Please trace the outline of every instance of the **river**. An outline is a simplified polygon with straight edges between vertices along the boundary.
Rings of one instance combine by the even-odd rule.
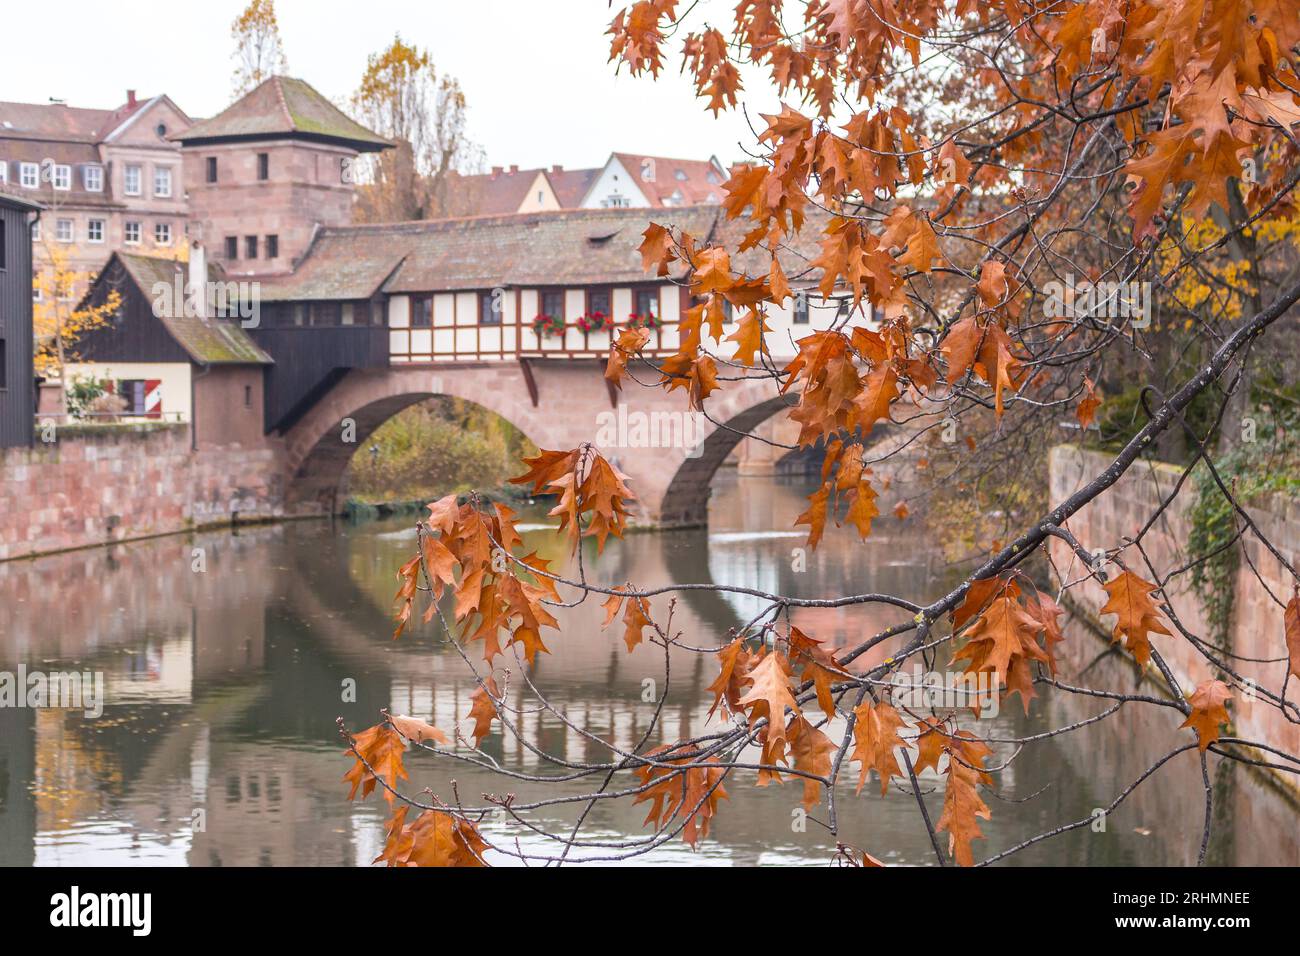
[[[381,848],[385,805],[377,798],[349,804],[337,717],[355,731],[378,721],[380,708],[422,717],[449,731],[465,715],[472,686],[459,657],[432,625],[391,641],[390,605],[398,568],[413,550],[410,518],[368,523],[302,522],[160,538],[0,565],[0,670],[103,672],[107,704],[98,718],[70,709],[0,708],[0,865],[364,865]],[[957,579],[914,519],[880,518],[869,542],[834,530],[801,567],[802,535],[790,529],[808,491],[803,480],[718,476],[708,530],[637,534],[611,543],[595,567],[607,582],[724,582],[807,597],[874,589],[933,599]],[[1177,721],[1164,707],[1156,714],[1130,709],[1098,725],[1031,745],[999,775],[977,859],[1105,806],[1178,738]],[[644,735],[653,705],[643,702],[645,681],[662,681],[662,651],[645,644],[629,655],[617,627],[602,632],[597,601],[564,613],[562,635],[543,634],[549,649],[531,675],[552,702],[598,736],[626,746]],[[1144,865],[1194,863],[1204,805],[1198,763],[1186,754],[1144,785],[1106,820],[1104,833],[1086,826],[1012,856],[1009,864]],[[697,853],[677,840],[654,851],[640,863],[827,864],[835,843],[814,820],[798,826],[799,783],[759,788],[737,778]],[[1221,762],[1214,778],[1218,824],[1208,861],[1232,865],[1297,864],[1295,809],[1260,777]],[[882,798],[874,779],[855,798],[856,765],[839,790],[841,838],[892,865],[934,865],[934,855],[911,795],[894,790]],[[571,791],[503,780],[464,763],[419,756],[407,758],[412,792],[426,786],[450,800],[453,782],[466,803],[487,792],[535,796],[592,789],[576,782]],[[717,664],[712,655],[675,655],[672,688],[658,742],[700,733]],[[752,600],[696,591],[678,601],[673,623],[689,643],[714,646],[755,613]],[[1026,718],[1016,699],[978,729],[995,738],[1025,737],[1099,712],[1102,702],[1043,691]],[[841,647],[898,619],[879,609],[797,609],[791,621],[819,640]],[[606,759],[601,749],[537,708],[523,724],[530,741],[571,758]],[[583,833],[599,841],[640,837],[645,807],[624,802],[597,807]],[[532,752],[494,731],[484,749],[504,766],[530,773],[546,772]],[[1074,661],[1091,663],[1106,646],[1079,624],[1070,624]],[[539,514],[525,537],[548,557],[564,560],[564,549]],[[1132,686],[1132,670],[1106,655],[1088,671],[1091,680]],[[485,825],[490,838],[540,847],[527,830],[498,820]],[[529,819],[548,830],[562,831],[573,811],[558,809]],[[933,819],[940,813],[942,783],[927,772],[922,782]],[[998,744],[997,764],[1015,749]]]

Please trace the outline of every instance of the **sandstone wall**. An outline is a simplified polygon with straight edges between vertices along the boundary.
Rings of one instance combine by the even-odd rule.
[[[1287,669],[1282,609],[1269,594],[1286,603],[1292,592],[1291,575],[1254,535],[1248,534],[1237,577],[1234,613],[1228,634],[1229,650],[1238,657],[1233,667],[1240,675],[1276,692]],[[1114,548],[1136,535],[1162,499],[1171,492],[1182,470],[1167,464],[1139,461],[1108,491],[1069,520],[1068,527],[1086,549]],[[1142,540],[1142,546],[1161,575],[1188,563],[1189,514],[1196,495],[1190,478],[1172,504]],[[1252,702],[1236,687],[1232,711],[1237,736],[1268,742],[1292,754],[1300,753],[1300,725],[1285,720],[1277,708],[1261,700]],[[1294,567],[1300,559],[1300,500],[1274,496],[1246,507],[1259,528]],[[1060,502],[1100,473],[1111,460],[1111,456],[1060,445],[1050,452],[1051,501]],[[1216,674],[1203,655],[1185,638],[1153,635],[1153,644],[1173,670],[1186,691]],[[1176,614],[1190,632],[1202,638],[1210,637],[1204,609],[1190,585],[1189,573],[1171,580],[1167,595]],[[1069,591],[1074,608],[1095,619],[1107,596],[1094,578]],[[1058,574],[1071,582],[1084,576],[1082,564],[1061,540],[1051,540],[1051,555]],[[1149,580],[1154,578],[1135,546],[1122,553],[1129,569]],[[1300,681],[1290,680],[1288,699],[1300,704]],[[1108,615],[1102,624],[1108,634],[1114,619]]]
[[[282,451],[273,445],[192,449],[188,425],[151,424],[140,426],[61,426],[48,443],[38,426],[35,446],[0,449],[0,560],[174,532],[201,526],[247,520],[262,520],[285,516]]]

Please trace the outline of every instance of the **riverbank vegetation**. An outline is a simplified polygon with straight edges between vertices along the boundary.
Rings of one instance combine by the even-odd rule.
[[[494,413],[463,399],[440,396],[407,408],[387,421],[358,447],[349,466],[346,479],[349,497],[362,505],[432,500],[450,493],[501,488],[517,470],[517,460],[535,453],[535,446],[518,429]]]

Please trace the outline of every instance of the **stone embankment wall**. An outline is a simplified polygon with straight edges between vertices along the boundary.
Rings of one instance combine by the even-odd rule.
[[[1276,692],[1287,670],[1282,606],[1292,596],[1292,575],[1253,534],[1247,534],[1235,584],[1234,614],[1226,638],[1236,672]],[[1176,484],[1182,469],[1167,464],[1139,461],[1109,490],[1070,519],[1067,527],[1087,550],[1116,548],[1135,536]],[[1157,572],[1164,574],[1188,563],[1189,513],[1196,497],[1189,482],[1141,542]],[[1234,689],[1233,720],[1237,736],[1263,741],[1292,754],[1300,753],[1300,725],[1287,721],[1276,707],[1261,700],[1250,701],[1240,689]],[[1249,504],[1246,509],[1259,528],[1292,566],[1300,566],[1300,499],[1274,496]],[[1102,472],[1111,460],[1111,456],[1060,445],[1050,452],[1051,501],[1060,502]],[[1204,656],[1184,637],[1156,635],[1151,640],[1187,692],[1216,673]],[[1201,638],[1212,637],[1202,604],[1190,585],[1189,573],[1171,580],[1167,598],[1187,630]],[[1069,589],[1071,607],[1096,621],[1109,633],[1114,617],[1097,617],[1108,597],[1094,578]],[[1060,577],[1076,582],[1087,572],[1063,540],[1051,540],[1052,561]],[[1149,580],[1154,577],[1136,548],[1130,548],[1121,555],[1129,569]],[[1290,679],[1288,699],[1300,704],[1300,680]]]
[[[0,448],[0,560],[182,531],[193,527],[286,517],[282,452],[271,444],[249,449],[234,445],[194,450],[188,425],[60,426],[52,436],[38,435],[33,447]]]

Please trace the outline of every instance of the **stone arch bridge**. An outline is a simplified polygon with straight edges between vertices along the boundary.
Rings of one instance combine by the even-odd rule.
[[[628,378],[620,395],[603,378],[604,361],[585,359],[531,362],[461,362],[351,370],[284,433],[289,504],[296,510],[340,510],[345,473],[352,455],[382,423],[408,406],[439,395],[466,399],[502,416],[542,448],[567,449],[591,440],[628,475],[637,498],[637,524],[682,528],[706,523],[711,478],[735,446],[752,430],[795,400],[778,394],[771,380],[727,384],[708,399],[709,419],[689,414],[684,392],[642,387]],[[887,430],[876,428],[873,439]]]

